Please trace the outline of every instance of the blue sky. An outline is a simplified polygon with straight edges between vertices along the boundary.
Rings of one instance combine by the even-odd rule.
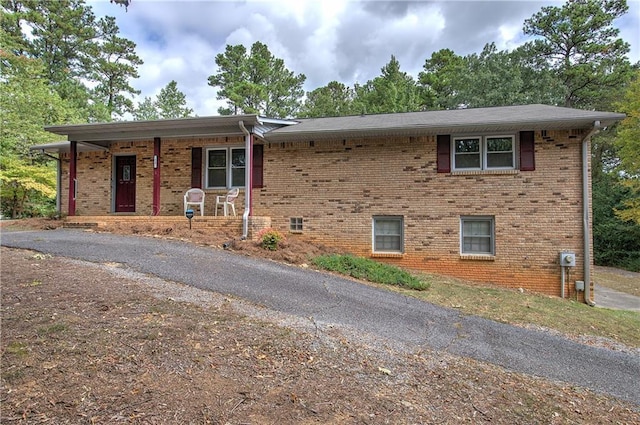
[[[216,72],[215,56],[224,51],[226,44],[242,44],[249,47],[256,41],[264,42],[275,56],[283,59],[288,70],[306,75],[305,90],[309,91],[336,80],[351,86],[356,82],[364,83],[380,74],[380,69],[395,55],[404,71],[416,77],[431,54],[443,48],[449,48],[459,55],[478,53],[486,43],[495,42],[498,48],[510,50],[529,40],[522,33],[523,22],[546,5],[560,6],[565,2],[549,1],[411,1],[278,0],[234,1],[200,0],[133,0],[127,11],[106,0],[87,0],[97,17],[115,16],[122,35],[137,44],[137,54],[146,62],[139,69],[140,77],[131,84],[142,92],[137,101],[146,96],[154,97],[170,80],[176,80],[180,90],[186,94],[189,106],[200,116],[215,115],[224,101],[216,100],[216,89],[207,84],[207,77]],[[633,63],[640,61],[640,0],[628,0],[629,12],[615,23],[621,31],[621,37],[631,45],[630,59]]]

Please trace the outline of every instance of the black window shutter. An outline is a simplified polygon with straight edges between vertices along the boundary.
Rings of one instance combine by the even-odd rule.
[[[535,146],[534,139],[535,139],[533,131],[520,131],[520,171],[535,171]]]
[[[252,172],[253,188],[263,188],[263,145],[253,145],[253,168]]]
[[[451,135],[437,135],[437,173],[449,173],[451,170],[451,159],[450,155],[451,149]]]
[[[202,154],[203,148],[199,147],[192,148],[191,175],[191,188],[202,188]]]

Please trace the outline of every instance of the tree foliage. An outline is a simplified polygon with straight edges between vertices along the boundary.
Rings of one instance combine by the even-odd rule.
[[[162,89],[157,97],[157,106],[160,112],[160,117],[164,119],[175,118],[182,118],[192,116],[194,111],[186,106],[186,95],[177,89],[177,81],[173,80]]]
[[[423,67],[424,71],[420,72],[418,78],[419,83],[424,89],[425,100],[429,109],[454,109],[460,106],[460,94],[463,89],[462,80],[466,72],[466,64],[464,58],[455,54],[451,49],[442,49],[434,53],[426,60]]]
[[[145,120],[147,121],[152,120],[156,120],[160,119],[160,114],[156,105],[156,102],[150,97],[145,97],[142,102],[139,102],[137,106],[132,113],[134,120]]]
[[[307,93],[306,98],[299,114],[302,117],[326,117],[345,116],[354,113],[353,104],[355,94],[353,89],[337,81],[331,81],[327,86],[321,87]]]
[[[186,106],[186,96],[177,87],[177,82],[173,80],[159,92],[154,101],[151,97],[145,97],[143,101],[139,103],[137,108],[133,112],[134,120],[151,120],[162,119],[183,118],[192,116],[194,111]]]
[[[135,43],[119,36],[115,18],[107,17],[97,20],[90,6],[86,5],[84,0],[0,0],[2,4],[2,27],[5,39],[15,55],[39,59],[44,67],[44,76],[62,99],[67,101],[81,112],[85,122],[105,121],[120,116],[131,107],[130,96],[138,92],[130,86],[130,79],[137,78],[137,68],[142,62],[135,53]]]
[[[0,175],[1,194],[0,205],[3,214],[15,217],[48,212],[55,207],[56,174],[54,164],[46,157],[34,156],[30,149],[33,145],[59,140],[59,136],[44,131],[45,125],[111,120],[112,111],[117,115],[127,103],[126,94],[136,93],[129,84],[129,79],[138,77],[135,67],[141,63],[134,52],[135,44],[118,36],[118,29],[114,19],[108,17],[97,21],[90,7],[81,0],[0,0],[0,64],[2,71],[0,82]]]
[[[621,101],[616,104],[618,110],[628,115],[620,124],[617,135],[616,144],[621,161],[620,165],[625,174],[634,177],[640,177],[640,71],[636,71],[634,79],[628,86]]]
[[[613,26],[613,21],[623,15],[629,10],[625,0],[570,0],[561,7],[547,6],[524,22],[523,33],[539,38],[528,44],[532,52],[543,58],[563,84],[564,94],[564,105],[568,107],[591,108],[603,105],[602,100],[611,101],[611,91],[623,87],[628,80],[631,67],[625,55],[629,52],[629,44],[618,38],[619,29]]]
[[[135,53],[136,43],[119,36],[119,29],[114,18],[108,16],[100,19],[97,25],[99,40],[95,46],[96,52],[95,59],[90,67],[92,79],[98,83],[93,90],[99,100],[106,105],[107,110],[113,119],[117,116],[122,117],[125,113],[133,111],[133,101],[127,96],[141,93],[130,85],[130,80],[139,76],[136,68],[144,63]]]
[[[354,107],[361,113],[392,113],[417,111],[421,109],[423,103],[420,94],[418,87],[412,76],[400,70],[400,64],[396,57],[392,55],[390,60],[386,65],[381,68],[381,75],[369,81],[362,86],[355,84],[355,92]]]
[[[9,51],[0,51],[0,60],[9,66],[3,66],[3,78],[0,82],[0,150],[0,156],[7,156],[28,157],[30,145],[58,140],[59,136],[44,131],[44,126],[52,123],[81,122],[80,114],[69,103],[62,99],[49,83],[44,66],[39,59],[17,56]]]
[[[633,221],[640,227],[640,71],[636,71],[635,79],[628,87],[623,98],[617,105],[622,112],[626,113],[627,117],[620,123],[615,144],[620,159],[619,174],[624,177],[623,185],[629,189],[629,195],[623,202],[621,208],[616,209],[617,216],[624,221]]]
[[[593,177],[593,225],[594,255],[596,264],[623,268],[634,271],[640,271],[640,225],[629,220],[623,220],[614,212],[625,208],[625,202],[630,198],[630,189],[620,182],[620,177],[615,173],[602,173]]]
[[[285,67],[284,61],[273,56],[266,45],[260,42],[255,42],[248,54],[245,47],[241,45],[227,45],[224,53],[218,54],[215,59],[218,68],[217,72],[208,78],[210,86],[219,87],[217,98],[226,100],[228,107],[219,109],[219,113],[223,115],[250,113],[282,118],[291,117],[299,110],[304,92],[302,87],[306,77],[302,74],[296,75]]]
[[[46,211],[53,212],[53,206],[51,201],[55,198],[56,190],[56,170],[50,166],[39,164],[32,164],[16,157],[4,156],[0,160],[0,207],[3,214],[8,213],[12,218],[39,215]]]

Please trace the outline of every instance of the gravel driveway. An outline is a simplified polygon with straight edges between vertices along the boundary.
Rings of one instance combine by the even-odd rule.
[[[53,231],[38,231],[2,232],[1,242],[3,246],[35,250],[46,253],[100,263],[118,262],[133,270],[243,299],[279,312],[313,321],[318,328],[340,328],[349,333],[365,333],[417,352],[424,348],[438,350],[495,364],[510,370],[565,382],[609,394],[640,405],[640,356],[635,352],[623,352],[583,345],[552,334],[511,326],[472,316],[466,316],[452,310],[327,274],[175,241],[145,237],[135,237],[60,229]]]

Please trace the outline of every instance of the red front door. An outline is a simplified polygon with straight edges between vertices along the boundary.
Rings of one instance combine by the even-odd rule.
[[[116,178],[115,197],[115,212],[135,212],[136,188],[136,156],[117,156],[115,159]]]

